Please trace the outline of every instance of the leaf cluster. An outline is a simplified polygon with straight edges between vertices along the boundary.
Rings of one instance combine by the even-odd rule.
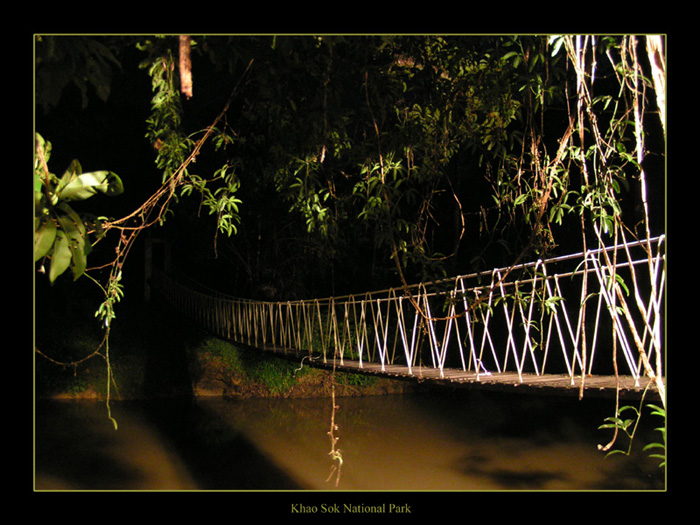
[[[140,67],[148,70],[152,85],[151,113],[147,120],[147,138],[157,153],[155,165],[162,173],[162,182],[171,185],[175,202],[180,198],[196,193],[201,196],[201,202],[217,220],[218,230],[230,236],[237,231],[237,225],[240,221],[239,208],[241,201],[236,195],[240,184],[233,165],[225,161],[222,166],[214,169],[211,177],[205,177],[190,171],[190,161],[194,161],[200,138],[205,132],[186,133],[183,124],[183,110],[174,54],[172,48],[172,39],[161,37],[139,43],[139,49],[147,54]],[[214,129],[213,141],[214,152],[222,151],[234,142],[233,136],[225,131]],[[169,209],[165,209],[160,218],[162,224]],[[179,193],[175,193],[174,188],[179,187]]]
[[[265,50],[261,41],[244,41],[240,45],[259,45],[254,54],[265,59],[265,65],[254,69],[237,126],[239,141],[234,151],[242,164],[255,173],[257,180],[271,180],[291,211],[302,216],[308,230],[334,241],[351,229],[369,233],[388,254],[396,248],[407,259],[429,263],[436,254],[429,240],[438,223],[433,214],[439,204],[454,207],[453,185],[468,174],[454,172],[453,160],[468,147],[489,158],[512,146],[508,128],[517,118],[521,104],[516,98],[512,72],[498,55],[478,48],[481,39],[436,37],[279,37]]]
[[[115,173],[105,170],[83,173],[79,160],[73,160],[60,178],[49,171],[48,162],[51,152],[51,144],[40,135],[36,134],[36,152],[34,166],[34,196],[35,206],[34,229],[34,262],[42,261],[41,270],[49,263],[48,277],[52,283],[69,268],[75,280],[83,275],[87,266],[87,257],[92,249],[92,245],[104,235],[102,225],[105,218],[75,211],[72,203],[87,199],[99,193],[109,196],[116,196],[124,191],[122,181]]]
[[[607,456],[619,454],[630,455],[632,444],[642,415],[641,408],[627,405],[618,409],[616,416],[606,418],[604,424],[598,427],[601,429],[611,429],[625,434],[628,439],[628,447],[626,450],[620,449],[613,449],[608,452]],[[666,465],[666,413],[665,409],[653,404],[647,404],[647,407],[651,409],[651,415],[662,417],[665,425],[654,429],[661,433],[662,442],[655,442],[645,445],[643,452],[660,450],[660,452],[651,454],[648,456],[661,460],[659,467],[663,469]],[[633,417],[623,418],[623,413],[631,412]]]
[[[644,447],[643,451],[654,451],[659,450],[659,453],[650,454],[649,457],[656,458],[662,460],[658,467],[662,468],[666,466],[666,425],[660,427],[656,427],[655,430],[661,433],[662,442],[656,442],[648,444]],[[664,408],[651,404],[646,405],[651,409],[651,414],[663,418],[664,424],[666,421],[666,411]]]

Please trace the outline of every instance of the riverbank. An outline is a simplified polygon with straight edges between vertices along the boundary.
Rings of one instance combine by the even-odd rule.
[[[39,348],[58,362],[75,364],[57,364],[37,354],[35,362],[35,391],[38,398],[99,399],[120,399],[124,400],[193,397],[219,397],[235,399],[266,398],[298,398],[329,397],[334,388],[336,397],[413,393],[417,387],[405,381],[316,369],[308,366],[308,360],[280,358],[254,349],[248,349],[206,334],[171,312],[148,305],[137,305],[126,308],[113,327],[109,343],[109,363],[112,373],[112,383],[108,386],[108,371],[103,344],[100,354],[82,362],[80,355],[89,355],[102,344],[103,333],[92,325],[78,324],[71,326],[64,325],[61,340],[45,338],[54,345],[44,342]]]
[[[330,397],[333,390],[338,397],[384,395],[414,393],[417,388],[407,382],[340,372],[334,373],[270,356],[254,356],[248,355],[255,350],[240,349],[223,341],[213,340],[206,343],[229,347],[228,354],[241,355],[248,364],[229,361],[230,357],[207,351],[197,351],[190,363],[192,370],[191,389],[179,387],[175,393],[170,388],[160,396],[144,383],[146,362],[132,357],[125,359],[117,358],[113,364],[114,380],[110,394],[112,398],[128,400],[162,397],[219,397],[231,399],[270,398],[303,398]],[[65,377],[66,373],[60,373],[62,378],[54,377],[54,387],[39,394],[40,398],[71,399],[106,399],[106,365],[87,368],[74,377]]]

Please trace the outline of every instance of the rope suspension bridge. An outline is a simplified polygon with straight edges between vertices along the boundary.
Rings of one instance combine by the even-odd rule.
[[[235,298],[203,287],[179,282],[162,272],[153,271],[152,286],[166,301],[205,330],[231,342],[274,353],[316,367],[454,385],[558,392],[635,395],[648,391],[664,397],[663,301],[665,286],[665,236],[661,236],[528,263],[426,283],[338,297],[276,302]]]

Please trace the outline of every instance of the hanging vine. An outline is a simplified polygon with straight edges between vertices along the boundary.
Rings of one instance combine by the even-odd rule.
[[[239,199],[235,196],[239,183],[234,170],[227,163],[207,179],[189,172],[189,167],[196,159],[207,142],[213,141],[216,151],[233,142],[232,136],[216,127],[223,121],[229,106],[236,93],[237,85],[221,112],[208,128],[192,136],[185,136],[181,130],[181,113],[180,92],[176,82],[173,54],[167,47],[163,49],[148,42],[140,47],[144,51],[162,50],[161,54],[146,60],[142,66],[148,67],[153,85],[152,114],[148,121],[149,129],[147,135],[157,153],[156,166],[163,171],[162,184],[145,202],[129,214],[118,219],[82,217],[72,210],[68,202],[85,199],[99,192],[115,196],[123,192],[122,182],[116,174],[106,171],[83,173],[79,163],[74,161],[60,180],[48,170],[48,160],[52,146],[37,134],[34,175],[35,185],[35,261],[45,260],[49,266],[49,278],[51,283],[70,267],[75,279],[85,276],[99,287],[105,297],[95,314],[104,326],[104,336],[100,345],[87,356],[70,362],[60,361],[44,354],[37,347],[36,352],[56,364],[72,367],[99,355],[107,362],[107,407],[109,420],[118,428],[110,410],[111,389],[114,379],[109,353],[109,337],[113,321],[116,317],[115,307],[125,293],[121,283],[125,262],[139,234],[151,227],[164,222],[172,202],[195,191],[200,193],[202,201],[217,218],[217,230],[230,235],[237,230]],[[120,234],[111,261],[96,267],[87,267],[87,255],[112,229]],[[104,285],[89,273],[108,268],[109,274]],[[38,270],[43,274],[45,263]]]
[[[644,239],[649,243],[652,237],[647,195],[648,183],[643,163],[646,152],[644,116],[647,112],[647,89],[656,88],[656,97],[663,131],[665,127],[664,60],[659,36],[647,36],[647,47],[653,82],[646,76],[639,54],[641,46],[637,36],[625,36],[618,41],[608,38],[597,39],[591,36],[567,36],[556,39],[558,45],[563,45],[575,71],[577,108],[574,112],[578,130],[575,158],[583,179],[576,209],[581,214],[585,240],[585,216],[590,216],[595,242],[604,246],[606,237],[612,237],[615,244],[629,236]],[[652,407],[658,415],[665,417],[665,389],[660,342],[652,329],[652,342],[656,357],[655,364],[649,359],[643,339],[635,327],[630,308],[625,298],[630,288],[637,289],[636,272],[630,272],[632,281],[628,286],[616,271],[618,255],[616,251],[611,255],[604,251],[605,261],[610,277],[610,292],[618,301],[618,307],[632,335],[639,358],[646,374],[654,383],[658,390],[663,408]],[[628,184],[626,174],[629,170],[638,181],[640,190],[639,199],[642,211],[641,232],[624,222],[618,197],[622,184]],[[621,431],[631,439],[634,435],[631,425],[635,428],[643,411],[627,406],[621,407],[618,393],[614,417],[600,427],[614,430],[611,442],[598,448],[606,452],[612,448]],[[594,97],[592,93],[596,75],[598,52],[608,60],[619,87],[619,96]],[[612,115],[605,126],[597,116],[596,107],[612,108]],[[617,376],[617,338],[613,325],[613,366]],[[650,274],[652,305],[657,297],[656,280]],[[635,419],[622,419],[622,413],[628,410],[636,411]],[[654,267],[651,263],[653,255],[649,244],[648,251],[650,273]],[[638,302],[640,313],[646,320],[646,308]]]

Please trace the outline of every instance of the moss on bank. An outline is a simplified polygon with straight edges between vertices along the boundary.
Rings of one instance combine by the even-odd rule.
[[[243,349],[225,341],[212,337],[205,339],[196,353],[196,362],[199,367],[195,375],[198,379],[195,385],[195,394],[200,395],[222,395],[236,398],[259,397],[313,397],[330,395],[332,387],[336,387],[336,395],[344,396],[363,395],[376,395],[407,392],[408,385],[404,382],[357,374],[341,372],[334,373],[310,367],[303,363],[267,355],[255,350]]]

